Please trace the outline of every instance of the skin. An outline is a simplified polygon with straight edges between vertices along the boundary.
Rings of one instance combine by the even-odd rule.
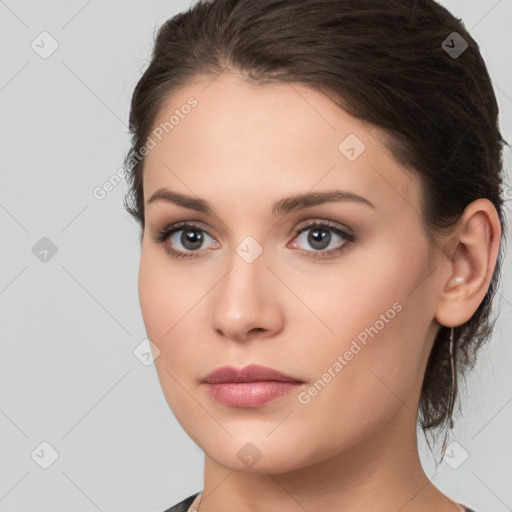
[[[323,94],[300,84],[254,85],[237,74],[225,71],[215,79],[203,76],[174,92],[154,123],[164,122],[193,95],[199,104],[146,155],[143,184],[145,202],[161,187],[208,201],[214,213],[204,214],[160,200],[147,205],[139,272],[139,298],[147,334],[159,351],[154,362],[166,400],[182,427],[206,454],[201,512],[350,510],[454,512],[460,508],[434,486],[422,469],[417,449],[416,415],[427,358],[440,325],[453,326],[468,321],[484,297],[495,266],[501,231],[495,208],[486,198],[469,204],[454,231],[431,248],[420,221],[421,188],[417,176],[395,162],[378,128],[350,116]],[[228,364],[240,368],[252,362],[274,368],[305,382],[298,390],[252,410],[221,405],[207,394],[201,381],[212,370]],[[299,393],[309,390],[365,328],[372,326],[397,302],[402,308],[367,343],[306,405],[298,400]],[[356,202],[328,202],[282,216],[271,215],[273,201],[299,193],[343,189],[365,197],[375,208]],[[165,246],[191,253],[180,241],[181,231],[159,244],[150,238],[170,224],[182,221],[199,223],[205,240],[192,259],[176,259],[165,252]],[[328,248],[316,249],[307,239],[313,228],[297,238],[292,229],[324,219],[357,235],[350,245],[332,231]],[[367,147],[355,161],[349,161],[337,146],[350,134],[355,134]],[[250,264],[236,253],[237,246],[249,235],[262,247],[262,253]],[[250,467],[236,455],[250,441],[262,457]],[[346,251],[317,259],[311,255],[346,245]]]

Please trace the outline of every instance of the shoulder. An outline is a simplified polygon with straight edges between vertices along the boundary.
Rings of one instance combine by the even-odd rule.
[[[188,497],[182,501],[169,508],[162,512],[187,512],[188,509],[200,491],[198,491],[198,492]]]

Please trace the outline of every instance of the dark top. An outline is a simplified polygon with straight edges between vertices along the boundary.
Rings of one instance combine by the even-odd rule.
[[[163,512],[187,512],[188,509],[200,491],[188,497],[182,501],[168,509],[167,509]],[[475,511],[463,505],[465,508],[466,512],[475,512]]]
[[[200,491],[188,497],[184,500],[175,505],[170,508],[165,510],[164,512],[187,512],[188,509],[196,497],[200,492]]]

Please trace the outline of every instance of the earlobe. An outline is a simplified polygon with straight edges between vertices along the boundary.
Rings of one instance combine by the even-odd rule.
[[[440,264],[443,268],[440,274],[449,277],[440,282],[441,290],[436,311],[436,319],[441,325],[450,326],[460,325],[468,321],[473,315],[484,298],[491,282],[498,254],[501,234],[501,227],[495,207],[489,200],[483,198],[475,201],[468,205],[460,219],[449,244],[455,243],[456,247],[454,251],[444,253],[444,257]]]

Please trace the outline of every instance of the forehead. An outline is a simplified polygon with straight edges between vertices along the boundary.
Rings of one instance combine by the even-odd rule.
[[[155,144],[146,157],[144,172],[144,193],[145,201],[158,188],[167,186],[188,193],[192,191],[203,198],[213,190],[230,190],[251,196],[258,192],[269,195],[269,205],[275,198],[316,189],[341,188],[363,195],[378,206],[399,209],[407,205],[413,211],[419,212],[420,190],[418,177],[398,164],[384,144],[385,135],[379,128],[351,116],[321,92],[297,83],[254,84],[239,75],[225,72],[217,77],[202,77],[173,92],[158,113],[150,136]]]

